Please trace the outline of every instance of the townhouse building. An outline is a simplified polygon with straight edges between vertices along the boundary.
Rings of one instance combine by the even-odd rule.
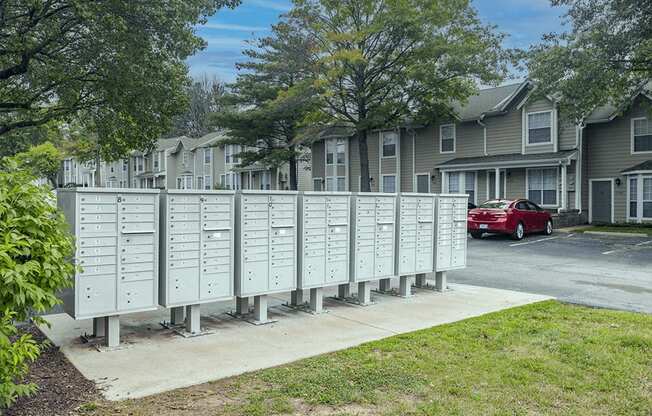
[[[371,190],[377,192],[421,192],[468,193],[473,204],[496,198],[528,198],[554,213],[559,225],[587,222],[652,221],[652,170],[652,125],[644,104],[650,97],[639,93],[627,108],[602,107],[597,109],[580,124],[563,116],[554,97],[541,97],[535,93],[536,87],[530,80],[520,83],[482,90],[465,104],[455,107],[456,117],[435,122],[428,125],[404,125],[372,132],[367,136]],[[313,189],[360,191],[360,168],[357,138],[350,130],[343,127],[334,127],[324,132],[312,144]]]

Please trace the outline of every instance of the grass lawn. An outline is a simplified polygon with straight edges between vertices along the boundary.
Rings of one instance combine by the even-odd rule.
[[[114,403],[103,402],[84,405],[80,413],[94,415],[264,415],[274,414],[319,415],[539,415],[543,414],[594,415],[650,415],[652,411],[652,316],[648,315],[580,307],[549,301],[389,338],[357,347],[296,362],[292,364],[140,399]]]
[[[647,234],[648,236],[652,236],[652,226],[640,225],[607,225],[601,226],[597,225],[595,226],[588,226],[577,230],[577,232],[595,231],[602,232],[634,233],[638,233]]]

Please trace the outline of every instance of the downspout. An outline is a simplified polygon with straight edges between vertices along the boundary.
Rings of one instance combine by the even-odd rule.
[[[576,129],[576,139],[578,151],[578,157],[576,165],[576,209],[578,209],[579,213],[583,213],[582,199],[583,171],[583,132],[586,125],[582,119]]]
[[[477,122],[483,129],[483,145],[484,155],[487,156],[488,156],[487,145],[487,132],[486,123],[485,125],[482,121],[482,115],[481,118],[477,120]]]

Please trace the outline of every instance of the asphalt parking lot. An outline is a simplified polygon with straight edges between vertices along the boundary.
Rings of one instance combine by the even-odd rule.
[[[531,235],[520,241],[515,241],[505,236],[486,236],[481,240],[468,239],[468,269],[450,272],[448,278],[451,282],[537,293],[556,297],[563,301],[593,306],[652,313],[652,237],[618,237],[556,232],[553,236]]]

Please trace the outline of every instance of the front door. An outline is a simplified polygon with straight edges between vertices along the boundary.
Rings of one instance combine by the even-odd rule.
[[[612,182],[609,180],[596,180],[591,182],[591,223],[610,223],[612,216]]]

